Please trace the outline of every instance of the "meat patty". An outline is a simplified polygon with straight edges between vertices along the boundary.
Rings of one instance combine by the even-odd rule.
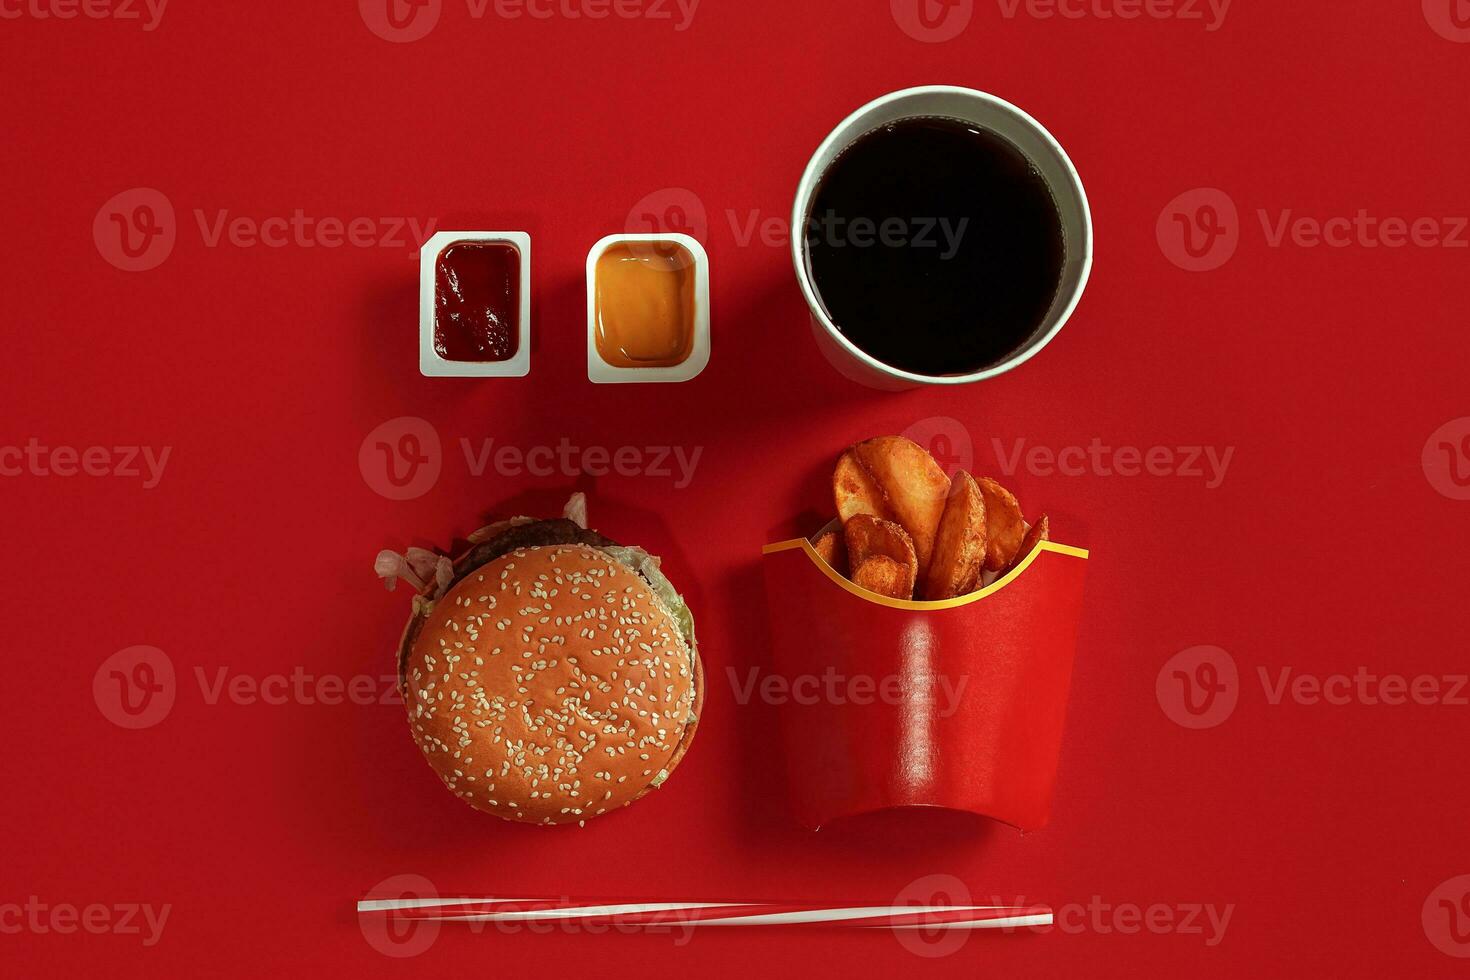
[[[483,566],[515,550],[524,548],[579,544],[601,548],[617,545],[614,541],[598,533],[583,528],[568,519],[558,518],[514,525],[501,532],[490,540],[474,546],[464,555],[454,562],[455,572],[450,588]]]

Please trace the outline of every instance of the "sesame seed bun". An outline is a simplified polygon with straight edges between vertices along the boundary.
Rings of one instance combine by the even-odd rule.
[[[416,634],[411,623],[401,668],[412,734],[429,763],[450,790],[471,806],[508,820],[539,824],[579,823],[631,803],[663,783],[688,749],[702,704],[703,680],[698,658],[675,619],[640,574],[591,544],[571,544],[516,549],[466,573],[440,600],[420,607]]]

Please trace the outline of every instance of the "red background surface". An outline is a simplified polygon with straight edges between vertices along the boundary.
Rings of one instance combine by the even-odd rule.
[[[11,574],[3,721],[0,903],[171,905],[156,946],[131,935],[0,933],[7,972],[117,975],[461,972],[828,976],[916,970],[937,975],[1449,975],[1465,968],[1430,942],[1420,910],[1439,884],[1466,872],[1465,707],[1270,704],[1256,672],[1463,674],[1466,510],[1427,481],[1419,454],[1439,425],[1469,413],[1464,250],[1270,247],[1254,214],[1463,216],[1470,48],[1431,31],[1418,2],[1236,3],[1217,32],[1197,21],[1039,18],[980,2],[967,31],[948,43],[922,44],[901,30],[885,1],[801,3],[705,0],[687,32],[664,20],[474,19],[454,1],[426,39],[394,45],[372,35],[352,3],[175,3],[154,32],[117,20],[0,19],[4,354],[0,445],[173,447],[163,481],[25,474],[0,480]],[[958,820],[899,820],[808,836],[786,814],[768,704],[738,705],[729,677],[765,663],[759,546],[824,516],[823,473],[842,444],[942,415],[965,423],[981,470],[996,472],[991,444],[1235,447],[1223,485],[1183,477],[1009,476],[1029,512],[1049,511],[1058,539],[1094,550],[1053,823],[1032,836]],[[698,613],[712,698],[695,748],[667,787],[634,808],[570,833],[504,825],[470,811],[436,786],[394,706],[210,703],[195,677],[386,674],[408,596],[383,593],[370,572],[378,548],[450,541],[493,512],[556,507],[574,484],[592,492],[594,523],[661,553]],[[784,217],[808,154],[845,113],[885,91],[930,81],[972,85],[1017,101],[1059,136],[1084,176],[1096,215],[1098,264],[1080,311],[1052,348],[1021,370],[979,387],[884,396],[846,383],[816,353],[784,248],[739,244],[726,214]],[[1059,929],[1044,935],[979,936],[948,957],[919,959],[888,935],[709,932],[682,946],[667,937],[445,933],[418,959],[393,961],[365,942],[351,907],[360,892],[394,873],[424,874],[443,890],[724,899],[887,900],[925,874],[956,875],[978,899],[1235,908],[1222,942],[1169,930]],[[263,219],[301,209],[312,217],[433,217],[441,228],[523,228],[535,237],[533,375],[522,381],[426,381],[416,366],[416,265],[412,248],[207,247],[193,211]],[[698,381],[675,387],[591,387],[584,378],[583,260],[596,238],[623,229],[640,197],[686,187],[708,208],[715,358]],[[704,447],[692,485],[653,476],[472,476],[458,440],[552,446],[565,436],[580,445]],[[1158,247],[1154,226],[1168,202],[1196,186],[1225,189],[1242,210],[1240,251],[1216,272],[1182,272]],[[134,186],[162,190],[178,213],[178,246],[158,269],[129,274],[103,260],[90,229],[104,201]],[[364,481],[357,451],[371,429],[400,415],[426,418],[444,439],[443,478],[418,500],[387,501]],[[1170,656],[1201,643],[1228,649],[1240,669],[1239,707],[1215,729],[1186,731],[1161,711],[1154,683]],[[178,674],[177,704],[158,726],[126,732],[98,711],[92,677],[107,656],[140,643],[165,650]]]

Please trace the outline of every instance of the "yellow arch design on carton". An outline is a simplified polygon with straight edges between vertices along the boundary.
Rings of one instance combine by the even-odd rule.
[[[802,550],[813,564],[832,581],[850,593],[862,599],[895,609],[915,611],[933,611],[961,607],[981,600],[998,592],[1019,578],[1044,551],[1087,560],[1091,553],[1087,550],[1048,541],[1041,542],[1015,569],[989,586],[968,595],[946,600],[930,601],[900,600],[877,594],[862,588],[838,573],[817,554],[808,539],[800,538],[766,545],[762,550],[763,556],[790,550]]]

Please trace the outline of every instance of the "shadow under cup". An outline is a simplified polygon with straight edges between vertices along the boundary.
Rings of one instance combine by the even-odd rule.
[[[1040,123],[1012,104],[984,92],[952,86],[930,86],[894,92],[866,105],[844,120],[823,142],[811,160],[799,185],[792,216],[792,245],[796,276],[811,312],[812,326],[820,350],[840,373],[867,386],[884,390],[902,390],[920,386],[967,384],[993,377],[1019,366],[1043,349],[1066,323],[1081,298],[1092,267],[1093,233],[1090,210],[1081,180],[1064,150]],[[815,199],[834,160],[862,137],[892,123],[917,118],[945,118],[968,123],[1004,139],[1024,155],[1048,187],[1057,210],[1063,243],[1063,255],[1058,283],[1050,305],[1027,338],[1006,356],[969,373],[934,375],[917,373],[888,364],[864,350],[837,328],[821,298],[811,271],[807,228]]]

